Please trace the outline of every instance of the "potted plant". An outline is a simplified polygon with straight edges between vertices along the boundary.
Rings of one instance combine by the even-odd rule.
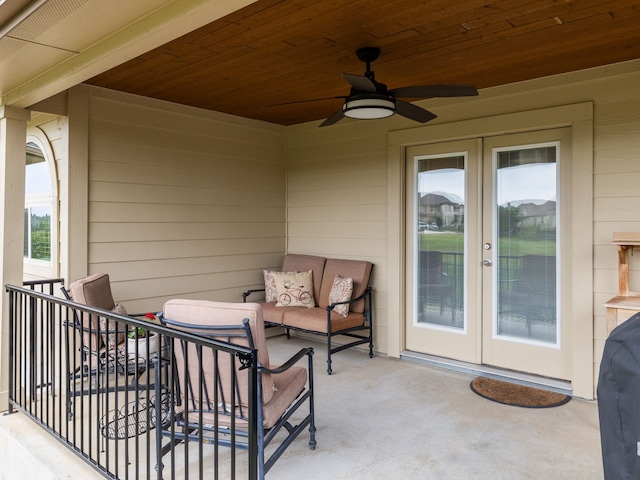
[[[143,327],[132,326],[127,335],[128,349],[129,356],[135,357],[137,351],[137,356],[141,358],[146,358],[148,354],[154,353],[158,351],[159,343],[159,337],[156,332],[152,332]],[[156,316],[152,313],[147,313],[145,316],[145,320],[152,322],[156,322]]]

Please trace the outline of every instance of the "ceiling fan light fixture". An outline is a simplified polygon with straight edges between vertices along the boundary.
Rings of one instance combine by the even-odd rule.
[[[356,119],[379,119],[389,117],[395,113],[395,104],[392,100],[384,99],[371,98],[369,99],[363,99],[347,100],[343,106],[344,116]]]

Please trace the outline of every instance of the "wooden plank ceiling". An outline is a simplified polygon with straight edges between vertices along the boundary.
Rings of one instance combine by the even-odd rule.
[[[342,72],[363,75],[366,66],[355,57],[357,47],[373,46],[381,48],[380,58],[371,65],[377,80],[393,88],[411,85],[448,84],[475,84],[478,89],[640,58],[640,2],[632,0],[328,0],[261,0],[249,6],[91,79],[87,83],[108,88],[265,121],[288,125],[326,118],[342,106],[342,99],[333,99],[270,107],[266,105],[295,101],[348,95],[349,87],[341,77]]]

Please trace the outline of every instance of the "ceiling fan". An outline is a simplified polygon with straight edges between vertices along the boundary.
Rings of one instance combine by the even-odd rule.
[[[346,99],[343,107],[329,117],[318,126],[322,127],[332,125],[345,117],[360,119],[373,119],[389,117],[395,113],[418,122],[425,123],[437,117],[434,113],[400,99],[404,98],[422,98],[445,97],[472,96],[479,95],[476,87],[472,85],[435,85],[402,87],[388,90],[386,85],[375,80],[374,73],[370,68],[371,63],[377,59],[380,53],[380,49],[376,47],[364,47],[356,50],[357,57],[366,64],[366,71],[363,76],[344,73],[342,75],[345,81],[352,86],[348,96],[332,97]]]

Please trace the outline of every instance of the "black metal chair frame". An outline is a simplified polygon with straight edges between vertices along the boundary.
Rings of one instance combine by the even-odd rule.
[[[233,375],[232,399],[225,398],[221,391],[219,373],[216,366],[216,392],[210,392],[194,389],[201,389],[200,380],[187,376],[188,385],[181,385],[175,365],[175,345],[164,345],[162,350],[169,353],[172,359],[162,358],[163,368],[169,368],[171,372],[166,388],[173,393],[173,401],[180,406],[183,398],[181,392],[186,388],[185,397],[189,403],[189,392],[198,391],[205,396],[192,410],[188,410],[187,414],[200,411],[228,417],[232,427],[221,425],[204,425],[185,420],[185,409],[178,413],[171,410],[168,414],[169,421],[162,426],[162,436],[171,438],[170,442],[163,446],[158,442],[158,471],[164,468],[161,459],[177,445],[185,440],[238,448],[244,450],[250,450],[249,431],[235,426],[236,419],[247,423],[251,429],[251,412],[255,412],[257,433],[258,478],[262,479],[286,449],[308,425],[310,437],[309,444],[311,450],[316,448],[313,376],[313,348],[308,347],[300,350],[285,363],[278,368],[267,368],[260,364],[256,367],[257,403],[244,409],[242,399],[236,399],[240,394],[238,375]],[[273,427],[265,430],[263,419],[263,393],[261,377],[263,373],[277,374],[287,371],[306,355],[308,363],[308,386],[284,413]],[[163,325],[179,329],[187,329],[199,336],[216,341],[221,345],[238,347],[234,342],[238,340],[246,342],[257,358],[248,318],[244,319],[242,325],[197,325],[180,322],[166,318],[163,314],[158,314]],[[265,449],[284,428],[289,434],[284,438],[270,456],[265,459]],[[310,412],[295,426],[290,423],[291,418],[308,400]],[[239,371],[250,367],[248,358],[240,354],[235,357],[240,364]],[[181,339],[165,337],[169,341],[186,341]],[[200,436],[201,431],[209,432],[208,436]],[[161,381],[156,381],[156,385],[161,385]],[[157,375],[160,369],[156,369]],[[177,425],[177,429],[171,425]]]

